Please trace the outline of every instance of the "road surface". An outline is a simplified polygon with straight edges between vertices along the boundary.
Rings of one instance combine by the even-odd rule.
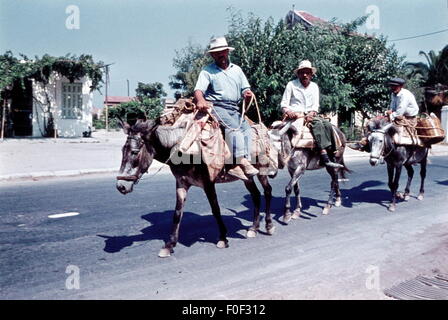
[[[190,190],[180,231],[180,241],[171,258],[160,259],[157,255],[169,233],[175,201],[175,182],[170,174],[160,174],[142,179],[131,194],[121,195],[115,188],[114,175],[101,175],[22,182],[1,182],[0,187],[0,299],[388,299],[381,290],[420,274],[448,273],[448,160],[444,157],[432,157],[428,170],[425,199],[417,201],[419,177],[417,168],[410,201],[399,203],[395,214],[386,209],[390,196],[387,188],[385,164],[372,169],[365,158],[349,160],[348,165],[353,171],[348,182],[342,184],[343,207],[333,208],[328,217],[320,214],[329,190],[329,177],[324,170],[307,172],[302,181],[303,212],[301,218],[286,225],[281,223],[284,200],[284,187],[289,177],[284,170],[272,181],[274,198],[272,207],[275,217],[276,233],[271,236],[260,233],[255,239],[246,239],[244,235],[251,222],[252,204],[242,182],[218,185],[217,190],[225,222],[229,231],[230,248],[224,249],[215,248],[218,232],[203,191],[197,188]],[[71,213],[67,216],[49,218],[48,216]],[[405,171],[399,189],[404,189]]]

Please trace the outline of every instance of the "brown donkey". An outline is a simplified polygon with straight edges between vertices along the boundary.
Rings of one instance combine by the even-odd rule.
[[[154,159],[169,165],[171,171],[176,180],[176,203],[171,234],[169,239],[159,253],[159,257],[169,257],[178,241],[179,235],[179,228],[188,191],[191,186],[197,186],[204,190],[219,228],[219,240],[216,244],[218,248],[228,248],[227,230],[222,218],[214,183],[231,182],[239,179],[227,175],[224,180],[218,177],[216,181],[211,180],[205,163],[196,164],[185,163],[175,164],[172,160],[171,149],[163,146],[159,137],[165,130],[155,133],[158,126],[154,120],[138,121],[132,126],[125,122],[121,123],[127,139],[122,149],[122,160],[116,185],[119,192],[125,194],[132,192],[134,186],[149,168]],[[259,228],[261,195],[252,177],[242,182],[250,193],[254,204],[254,214],[253,223],[247,232],[247,237],[255,237]],[[275,229],[270,213],[270,205],[272,197],[272,188],[266,175],[257,175],[264,190],[266,205],[266,213],[265,220],[267,233],[272,235]],[[176,134],[185,135],[180,129]]]

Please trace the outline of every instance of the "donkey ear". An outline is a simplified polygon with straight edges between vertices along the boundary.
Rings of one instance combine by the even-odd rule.
[[[154,120],[148,120],[144,121],[141,119],[139,119],[134,126],[134,129],[138,132],[142,132],[140,133],[146,134],[150,132],[154,126],[155,123]]]
[[[397,131],[394,125],[392,124],[394,123],[391,123],[387,124],[387,125],[383,127],[384,132],[389,133],[387,134],[393,135]]]
[[[121,119],[121,117],[117,116],[119,126],[123,129],[123,132],[127,135],[129,132],[131,126],[126,122]]]

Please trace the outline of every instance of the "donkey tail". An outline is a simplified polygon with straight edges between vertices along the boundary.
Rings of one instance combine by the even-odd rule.
[[[338,163],[343,164],[341,165],[345,166],[338,171],[340,179],[340,181],[348,181],[346,174],[352,173],[353,171],[348,168],[345,163],[344,158],[343,155]]]

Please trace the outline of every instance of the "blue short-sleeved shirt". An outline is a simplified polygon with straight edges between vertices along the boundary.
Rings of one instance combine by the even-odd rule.
[[[213,101],[229,101],[238,102],[241,98],[244,91],[251,88],[248,81],[241,68],[234,64],[230,63],[229,67],[225,70],[221,69],[214,62],[204,68],[200,73],[194,91],[199,90],[203,92],[206,100]]]

